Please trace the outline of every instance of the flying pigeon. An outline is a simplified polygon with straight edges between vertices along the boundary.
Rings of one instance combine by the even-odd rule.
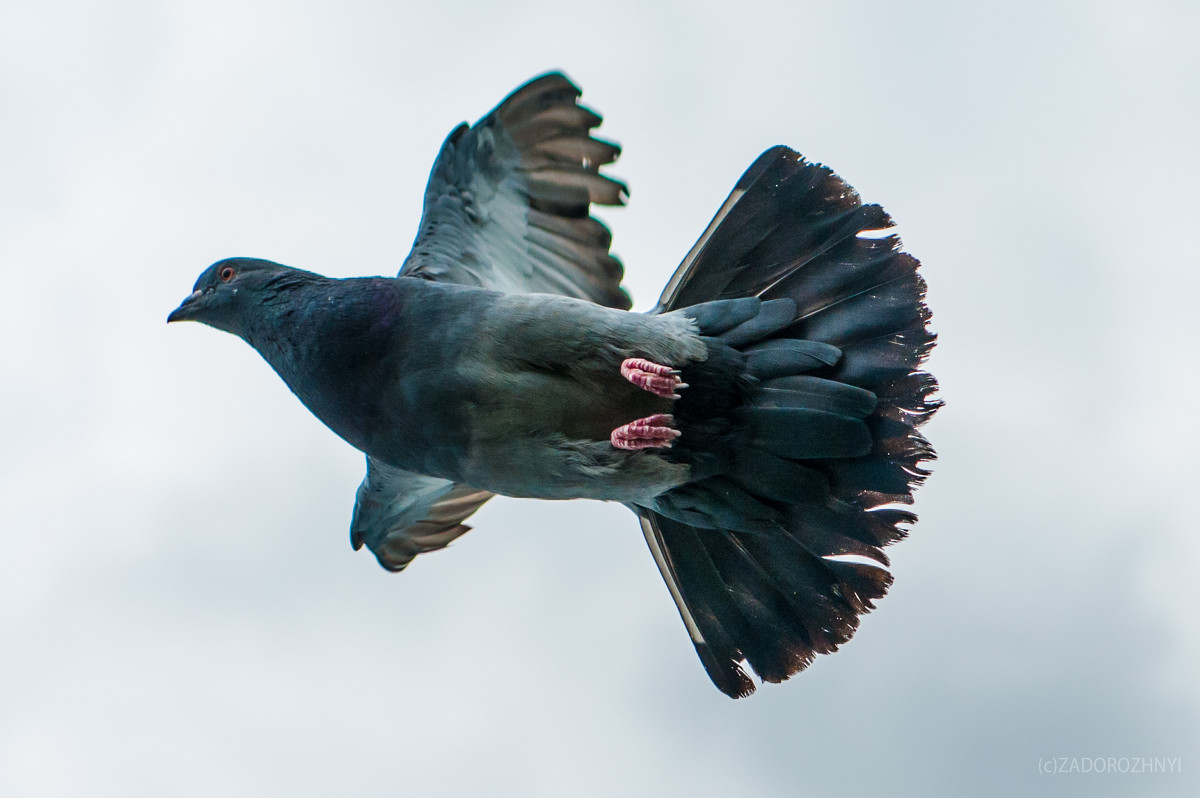
[[[591,205],[623,205],[628,190],[600,169],[616,160],[620,147],[591,135],[602,117],[577,102],[582,91],[561,73],[548,73],[522,85],[472,127],[462,123],[446,139],[431,171],[418,236],[397,277],[334,279],[260,259],[230,258],[209,266],[168,321],[195,320],[239,336],[259,352],[309,410],[368,459],[351,522],[352,545],[369,547],[384,568],[399,572],[419,554],[443,548],[470,529],[462,522],[495,494],[546,499],[586,498],[620,502],[633,511],[703,665],[718,689],[734,698],[754,692],[754,679],[779,683],[848,640],[892,582],[884,547],[904,537],[916,517],[905,509],[935,453],[917,429],[939,408],[934,377],[919,368],[934,344],[917,259],[903,252],[889,216],[826,168],[781,145],[767,150],[745,172],[648,313],[633,313],[607,227],[590,215]]]

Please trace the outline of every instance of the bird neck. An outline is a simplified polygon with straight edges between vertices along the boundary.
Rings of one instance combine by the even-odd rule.
[[[260,311],[246,330],[245,339],[263,356],[301,401],[330,428],[353,445],[363,448],[364,423],[374,415],[373,398],[378,395],[376,383],[390,371],[385,367],[399,337],[404,337],[399,327],[402,301],[394,278],[356,278],[341,280],[322,277],[298,282],[264,298]]]

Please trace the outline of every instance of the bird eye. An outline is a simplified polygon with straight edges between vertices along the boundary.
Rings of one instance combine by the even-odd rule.
[[[235,270],[230,266],[225,266],[219,271],[218,276],[221,282],[229,282],[235,275]]]

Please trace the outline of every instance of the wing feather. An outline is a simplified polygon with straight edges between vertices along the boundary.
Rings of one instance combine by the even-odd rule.
[[[419,234],[399,275],[485,287],[513,293],[557,293],[627,310],[632,302],[620,285],[624,267],[609,252],[611,235],[605,226],[589,215],[591,204],[621,205],[628,194],[625,185],[599,172],[620,155],[619,145],[591,137],[590,131],[601,123],[601,115],[576,103],[581,90],[560,73],[549,73],[531,81],[514,92],[474,126],[460,125],[447,139],[431,172]]]
[[[351,528],[351,541],[356,550],[367,544],[383,567],[391,571],[402,571],[417,555],[442,548],[472,528],[461,523],[495,494],[445,480],[396,469],[368,456],[368,472],[358,490]]]

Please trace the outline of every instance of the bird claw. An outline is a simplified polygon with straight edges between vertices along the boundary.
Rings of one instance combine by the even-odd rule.
[[[671,414],[655,414],[626,424],[613,430],[610,436],[610,441],[615,448],[627,450],[637,450],[649,448],[671,448],[674,440],[682,433],[670,425],[675,422]]]
[[[640,358],[630,358],[623,361],[620,368],[621,375],[637,387],[663,398],[675,400],[681,398],[678,391],[689,386],[681,380],[679,370]]]

